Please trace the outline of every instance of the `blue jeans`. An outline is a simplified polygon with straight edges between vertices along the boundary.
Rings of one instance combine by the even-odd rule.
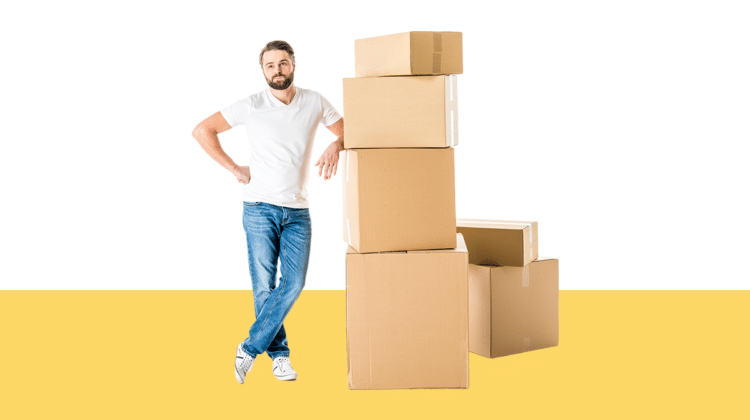
[[[243,223],[247,239],[249,267],[252,283],[256,319],[249,331],[249,336],[242,342],[243,350],[254,356],[267,352],[272,359],[279,357],[289,357],[289,349],[283,322],[304,287],[309,260],[311,240],[311,223],[308,209],[301,209],[282,207],[262,202],[244,202]],[[281,275],[276,285],[277,263],[279,261]]]

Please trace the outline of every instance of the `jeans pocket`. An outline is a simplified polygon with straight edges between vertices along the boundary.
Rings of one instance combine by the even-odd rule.
[[[243,202],[244,206],[248,207],[257,206],[261,204],[261,202]]]

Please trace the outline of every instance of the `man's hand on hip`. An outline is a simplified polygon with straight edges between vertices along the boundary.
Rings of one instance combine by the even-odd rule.
[[[336,174],[339,157],[339,152],[343,150],[343,138],[340,138],[329,145],[315,164],[315,166],[319,166],[319,176],[324,175],[324,180],[327,180]]]
[[[235,176],[237,179],[239,183],[245,184],[249,183],[250,177],[250,175],[249,166],[237,166],[232,172]]]

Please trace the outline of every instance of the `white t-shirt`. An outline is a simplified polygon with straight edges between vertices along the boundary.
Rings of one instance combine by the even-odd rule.
[[[295,95],[290,104],[285,104],[272,95],[270,88],[241,100],[220,111],[231,127],[244,123],[250,146],[250,182],[243,186],[243,200],[250,202],[264,202],[280,206],[295,208],[309,208],[306,186],[313,143],[318,124],[322,123],[326,126],[330,126],[342,117],[323,96],[314,91],[295,87]]]

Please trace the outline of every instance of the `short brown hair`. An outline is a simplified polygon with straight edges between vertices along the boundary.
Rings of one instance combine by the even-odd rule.
[[[279,50],[287,52],[292,62],[294,62],[294,53],[293,49],[290,44],[284,41],[279,40],[275,40],[268,43],[266,45],[260,52],[259,61],[260,65],[263,66],[262,59],[265,52],[273,50]]]

